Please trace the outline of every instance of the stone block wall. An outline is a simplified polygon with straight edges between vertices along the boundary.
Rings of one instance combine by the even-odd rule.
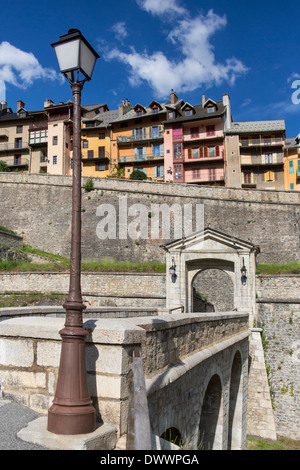
[[[259,190],[254,191],[239,189],[212,187],[182,184],[173,184],[139,181],[104,179],[94,178],[95,190],[88,193],[83,191],[82,205],[83,209],[82,218],[82,250],[84,259],[111,257],[117,260],[132,261],[153,261],[164,262],[164,253],[159,245],[174,239],[174,218],[171,214],[171,233],[169,238],[150,239],[119,238],[99,240],[96,231],[100,218],[97,214],[97,208],[103,204],[110,204],[115,208],[117,219],[117,234],[119,230],[119,204],[120,196],[127,196],[128,208],[137,203],[147,206],[147,212],[151,213],[151,204],[178,204],[182,207],[186,204],[204,204],[204,224],[260,246],[261,250],[258,261],[273,263],[292,261],[299,258],[299,244],[300,194],[296,192]],[[8,174],[0,173],[0,195],[2,203],[2,224],[24,237],[25,243],[49,252],[70,256],[71,206],[71,177],[64,176]],[[149,217],[149,228],[152,221]],[[196,228],[194,220],[193,232]],[[129,222],[134,218],[128,217]]]
[[[18,249],[22,248],[23,244],[23,238],[17,235],[6,232],[2,230],[0,230],[0,246],[5,246],[14,249]]]
[[[257,324],[262,330],[264,353],[274,413],[277,434],[286,436],[292,439],[300,439],[300,405],[299,401],[300,393],[300,376],[299,372],[300,356],[300,340],[299,336],[300,326],[300,275],[262,275],[257,277]]]

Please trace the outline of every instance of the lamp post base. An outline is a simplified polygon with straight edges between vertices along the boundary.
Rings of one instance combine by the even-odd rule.
[[[62,345],[56,393],[53,401],[53,405],[48,409],[48,431],[58,434],[82,434],[94,432],[96,428],[96,412],[90,399],[86,367],[86,361],[85,340],[88,333],[82,326],[81,315],[83,306],[81,304],[77,305],[68,301],[63,307],[67,307],[67,320],[64,328],[59,332],[62,338]]]
[[[96,424],[95,409],[91,406],[78,407],[60,406],[53,404],[48,411],[48,423],[47,430],[55,434],[69,435],[82,434],[86,434],[94,432],[96,428]]]

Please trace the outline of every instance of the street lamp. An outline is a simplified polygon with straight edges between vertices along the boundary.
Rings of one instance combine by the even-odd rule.
[[[96,429],[96,413],[89,394],[85,355],[85,340],[88,333],[83,327],[82,313],[85,308],[82,300],[81,289],[81,92],[84,82],[91,79],[96,60],[99,56],[90,45],[78,29],[70,29],[67,34],[61,36],[58,42],[50,44],[55,50],[61,72],[66,76],[71,86],[73,95],[73,168],[72,191],[72,220],[70,266],[70,281],[68,298],[63,306],[66,311],[66,320],[63,329],[59,331],[62,339],[62,345],[56,392],[52,405],[48,411],[48,431],[58,434],[70,435],[77,434],[84,434],[92,432]]]

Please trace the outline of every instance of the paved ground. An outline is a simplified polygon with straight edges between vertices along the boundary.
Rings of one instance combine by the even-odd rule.
[[[17,433],[22,429],[26,427],[29,422],[37,418],[39,414],[26,407],[10,401],[0,399],[0,450],[48,450],[44,447],[29,443],[22,440],[17,437]]]

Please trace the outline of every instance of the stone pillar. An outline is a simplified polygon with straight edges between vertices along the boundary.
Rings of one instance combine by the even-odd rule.
[[[276,440],[276,432],[274,416],[272,406],[264,357],[264,353],[262,345],[261,334],[262,329],[256,328],[252,328],[250,338],[249,336],[250,356],[250,364],[248,396],[248,415],[247,434],[258,436],[265,438]]]

